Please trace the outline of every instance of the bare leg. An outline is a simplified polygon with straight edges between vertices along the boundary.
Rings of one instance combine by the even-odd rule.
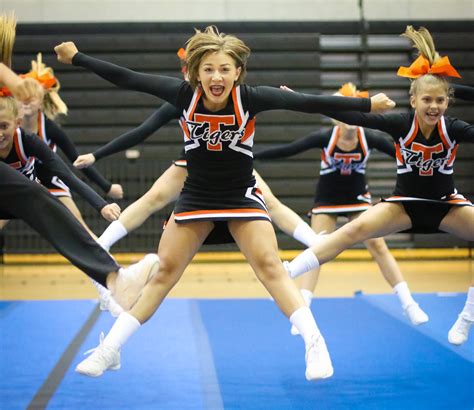
[[[259,279],[272,296],[284,314],[289,318],[291,323],[297,328],[305,341],[306,349],[306,380],[313,380],[330,377],[333,373],[332,363],[324,339],[320,333],[310,309],[306,307],[303,299],[295,284],[289,279],[278,256],[277,242],[273,228],[267,221],[229,221],[229,229],[239,247],[247,259]]]
[[[160,267],[158,272],[145,287],[140,298],[129,313],[142,323],[148,320],[159,306],[168,293],[178,281],[185,269],[192,259],[213,227],[212,222],[198,222],[182,224],[178,225],[171,217],[163,234],[158,249],[158,255],[160,259]]]
[[[360,216],[329,235],[326,235],[324,240],[297,256],[288,266],[290,275],[295,277],[309,270],[317,267],[321,264],[333,259],[344,250],[356,243],[361,242],[373,237],[385,236],[391,233],[407,229],[411,227],[411,222],[402,205],[397,203],[382,202],[363,212]]]
[[[311,222],[312,227],[315,232],[320,232],[324,231],[328,233],[333,232],[336,226],[337,219],[337,215],[327,214],[315,214],[317,215],[312,215]],[[307,272],[301,276],[300,289],[304,289],[312,293],[313,293],[317,284],[319,277],[321,267],[317,268]]]
[[[182,188],[187,175],[187,170],[185,168],[172,165],[159,177],[148,191],[140,198],[125,209],[120,216],[119,220],[128,232],[130,232],[143,224],[146,219],[156,212],[160,210],[177,198]]]
[[[440,225],[440,230],[451,233],[459,237],[469,241],[474,241],[474,207],[466,206],[454,206],[443,219]],[[471,275],[471,285],[468,289],[466,303],[457,320],[449,331],[448,336],[449,342],[456,345],[460,345],[467,341],[471,327],[474,326],[474,277]]]
[[[309,226],[300,216],[287,206],[277,199],[269,187],[258,173],[254,169],[254,174],[258,186],[262,192],[270,215],[273,221],[281,231],[301,242],[307,246],[310,246],[318,241],[319,236]]]
[[[111,223],[99,238],[99,242],[105,249],[109,249],[118,241],[124,237],[130,232],[142,225],[152,214],[163,208],[177,198],[182,188],[187,175],[187,170],[185,168],[172,165],[160,176],[146,193],[122,212],[118,220]]]

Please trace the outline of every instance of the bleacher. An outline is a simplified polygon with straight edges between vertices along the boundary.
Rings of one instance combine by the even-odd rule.
[[[78,68],[57,63],[52,48],[61,41],[74,40],[82,52],[143,72],[179,77],[180,71],[176,52],[193,32],[193,26],[205,27],[205,24],[135,24],[74,24],[18,25],[13,67],[17,72],[25,72],[38,51],[43,52],[44,61],[54,68],[62,86],[61,95],[68,105],[71,113],[62,122],[64,128],[83,154],[138,125],[163,103],[156,97],[118,89],[95,75]],[[230,23],[216,24],[222,31],[238,35],[251,47],[252,53],[249,64],[248,84],[277,86],[284,84],[297,91],[331,94],[344,82],[351,81],[373,93],[384,91],[398,103],[397,110],[408,110],[408,80],[395,76],[398,65],[410,65],[413,58],[409,42],[399,36],[407,22],[370,23],[368,33],[361,33],[361,24],[353,23]],[[119,203],[123,209],[146,191],[179,153],[182,143],[182,134],[175,121],[154,134],[140,149],[140,160],[127,160],[123,152],[98,162],[97,166],[108,178],[125,186],[126,198]],[[302,216],[312,205],[315,183],[319,170],[319,152],[315,150],[288,159],[255,163],[256,167],[279,199]],[[329,120],[318,115],[275,111],[260,114],[257,119],[256,149],[289,142],[323,126],[330,126]],[[453,64],[463,76],[463,83],[474,84],[474,26],[457,21],[452,23],[425,23],[433,35],[440,53],[449,55]],[[128,237],[117,244],[113,251],[142,251],[155,249],[161,233],[162,223],[173,207],[169,205]],[[389,158],[375,152],[369,162],[368,179],[374,197],[386,196],[392,191],[395,179],[395,163]],[[21,222],[13,221],[6,230],[6,252],[48,252],[52,249]],[[398,234],[388,238],[391,246],[404,247],[431,246],[466,246],[465,242],[447,235],[420,235]],[[459,191],[474,199],[473,166],[474,148],[467,144],[459,150],[456,166],[456,183]],[[76,196],[76,200],[87,222],[99,235],[107,225],[93,209]],[[450,115],[472,122],[474,114],[470,104],[458,101],[449,110]],[[297,242],[279,232],[278,239],[282,249],[302,248]],[[416,27],[424,23],[412,22]]]

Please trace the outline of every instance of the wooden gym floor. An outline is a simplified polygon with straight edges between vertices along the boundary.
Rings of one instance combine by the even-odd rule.
[[[20,255],[6,255],[4,265],[0,265],[0,300],[86,299],[96,297],[96,292],[89,279],[77,269],[56,256]],[[185,272],[179,283],[171,292],[170,297],[201,298],[263,298],[269,295],[258,281],[247,263],[243,261],[239,254],[212,253],[214,254],[199,254]],[[410,287],[413,292],[465,292],[474,281],[474,262],[468,250],[394,250],[393,252]],[[316,296],[329,297],[348,297],[359,291],[369,294],[391,293],[390,286],[385,282],[376,265],[363,250],[345,251],[344,256],[324,266],[316,292]],[[125,264],[138,260],[142,255],[118,255],[119,262]],[[282,253],[282,259],[291,259],[298,253],[289,251]]]

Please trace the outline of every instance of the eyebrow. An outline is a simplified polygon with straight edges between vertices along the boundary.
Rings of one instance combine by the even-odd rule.
[[[220,65],[221,67],[226,66],[231,66],[231,64],[229,63],[225,63]],[[203,64],[203,66],[213,66],[213,64],[211,63],[207,63]]]

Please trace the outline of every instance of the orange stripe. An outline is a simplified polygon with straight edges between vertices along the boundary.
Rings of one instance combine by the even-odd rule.
[[[413,141],[415,139],[419,129],[418,121],[416,116],[415,114],[414,120],[415,124],[415,127],[412,134],[409,137],[405,145],[407,148]]]
[[[246,209],[240,209],[218,210],[204,210],[185,212],[177,214],[174,215],[177,216],[190,216],[194,215],[211,214],[240,213],[256,213],[254,212],[261,213],[267,215],[267,212],[264,211],[258,208],[252,209],[253,208],[248,208]]]
[[[332,155],[334,149],[337,144],[337,142],[339,138],[339,127],[335,127],[336,131],[336,134],[332,144],[329,146],[328,147],[328,154],[331,155]]]
[[[42,125],[42,116],[40,111],[38,111],[37,122],[37,134],[44,142],[45,140],[45,138],[43,134]]]
[[[396,157],[399,162],[404,163],[403,157],[401,153],[399,144],[395,143],[396,153]]]
[[[188,140],[190,140],[189,129],[188,131],[186,123],[184,119],[180,119],[179,122],[180,125],[185,135],[185,138]]]
[[[194,104],[188,116],[190,118],[192,118],[194,114],[196,108],[200,98],[201,98],[202,93],[202,89],[200,88],[198,88],[198,92],[196,98],[194,102]]]
[[[19,136],[16,130],[15,131],[14,138],[14,142],[15,150],[23,166],[24,165],[25,165],[27,161],[27,160],[23,155],[20,149],[20,145]]]
[[[246,141],[254,132],[255,130],[255,124],[256,118],[254,118],[248,122],[246,127],[245,130],[244,135],[241,141],[242,142]]]
[[[335,205],[321,206],[313,208],[314,209],[332,209],[349,208],[349,207],[353,208],[357,208],[370,206],[370,204],[350,204],[346,205]]]
[[[234,111],[236,115],[237,120],[239,127],[240,127],[242,123],[242,119],[240,113],[240,107],[238,103],[236,88],[235,85],[232,89],[232,96],[234,107]]]
[[[357,132],[358,137],[359,141],[359,143],[363,151],[364,155],[364,158],[367,154],[367,152],[365,148],[365,144],[363,144],[363,140],[362,133],[360,127],[358,127]]]
[[[449,166],[451,166],[453,163],[455,159],[458,147],[460,146],[458,145],[456,145],[452,152],[447,164]]]
[[[438,127],[438,132],[443,143],[446,149],[449,149],[450,147],[448,143],[447,139],[443,131],[442,124],[441,120],[439,120],[437,125]]]

